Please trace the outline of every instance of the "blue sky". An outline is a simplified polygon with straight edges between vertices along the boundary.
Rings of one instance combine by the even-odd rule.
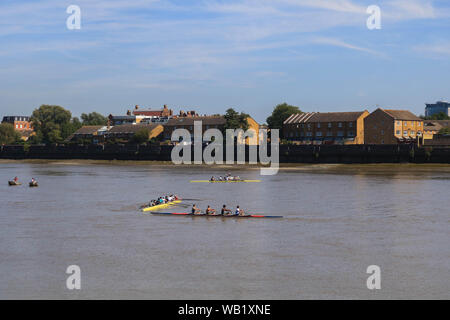
[[[160,108],[165,103],[176,111],[193,109],[202,114],[221,113],[229,107],[248,112],[259,122],[264,122],[276,104],[284,102],[299,106],[303,111],[339,111],[374,110],[377,106],[412,110],[416,114],[424,114],[424,103],[450,99],[450,1],[444,0],[226,0],[0,0],[0,101],[1,115],[28,115],[41,104],[57,104],[69,109],[77,116],[84,112],[98,111],[104,114],[123,114],[136,103],[142,107]],[[377,5],[381,8],[382,30],[369,30],[366,26],[368,5]],[[73,3],[81,8],[81,30],[68,30],[66,8]]]

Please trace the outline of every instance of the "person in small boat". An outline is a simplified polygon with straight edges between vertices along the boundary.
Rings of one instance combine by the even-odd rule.
[[[239,216],[243,216],[245,215],[244,210],[239,207],[239,204],[236,208],[235,215]]]
[[[216,180],[214,176],[212,176],[210,180],[211,181],[215,181]]]
[[[194,215],[196,215],[201,214],[201,210],[195,205],[197,204],[193,204],[191,213]]]
[[[37,182],[34,177],[33,179],[32,177],[31,182],[32,186],[33,185],[37,184]]]
[[[17,176],[12,180],[17,183],[18,181],[18,177]]]
[[[209,215],[214,215],[216,214],[216,210],[211,208],[208,204],[208,206],[206,210],[206,214]]]
[[[224,215],[231,215],[232,213],[232,211],[226,207],[226,205],[224,204],[221,210],[221,214]]]

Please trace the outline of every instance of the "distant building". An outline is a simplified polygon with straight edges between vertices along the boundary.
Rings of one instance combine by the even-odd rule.
[[[163,109],[158,110],[142,109],[137,105],[136,104],[135,108],[132,113],[135,116],[142,116],[148,118],[169,117],[173,116],[173,111],[170,109],[168,109],[167,105],[164,105]]]
[[[20,131],[33,130],[30,118],[29,116],[4,116],[3,119],[2,123],[9,123],[13,125],[16,130]]]
[[[418,138],[422,137],[424,129],[424,120],[416,116],[409,111],[405,110],[391,110],[378,108],[364,119],[364,136],[365,144],[389,144],[410,143],[417,142]]]
[[[95,126],[84,126],[79,129],[74,133],[66,139],[66,141],[75,142],[84,142],[84,140],[91,140],[93,144],[97,144],[103,142],[104,142],[104,134],[108,131],[108,127],[106,126],[99,125]]]
[[[153,125],[143,124],[126,124],[122,125],[118,125],[111,128],[105,133],[105,140],[112,139],[119,139],[128,140],[132,138],[139,130],[144,129],[148,129],[149,133],[149,139],[158,137],[162,133],[164,129],[162,125],[152,124]]]
[[[426,104],[425,113],[426,118],[435,114],[442,113],[447,114],[445,115],[450,116],[450,103],[443,101],[439,101],[434,104]]]
[[[164,131],[163,136],[165,140],[171,140],[171,137],[174,130],[179,129],[185,129],[189,131],[193,139],[194,135],[194,121],[202,121],[202,134],[209,129],[218,129],[222,131],[226,123],[225,117],[220,115],[216,116],[199,116],[194,112],[192,111],[187,113],[181,112],[184,116],[181,116],[169,119],[169,120],[164,126]],[[248,137],[244,140],[246,140],[246,144],[253,145],[258,145],[259,125],[253,118],[249,117],[248,116],[247,121],[250,129],[255,130],[255,135],[252,137]],[[226,138],[224,136],[224,141]]]
[[[283,130],[284,136],[287,140],[294,141],[300,144],[364,144],[364,119],[370,113],[366,110],[357,112],[331,112],[327,113],[313,112],[293,114],[283,122]]]
[[[33,129],[31,121],[31,117],[27,116],[6,116],[4,117],[3,118],[2,123],[8,123],[12,124],[16,131],[18,131],[21,136],[21,140],[27,141],[31,136],[35,134],[34,130]]]
[[[424,129],[423,138],[424,140],[428,140],[433,139],[434,135],[437,135],[441,129],[446,128],[450,128],[450,120],[424,120]]]
[[[132,115],[118,116],[109,115],[108,118],[108,123],[110,126],[114,126],[118,125],[127,124],[139,123],[140,121],[143,117],[136,116]]]

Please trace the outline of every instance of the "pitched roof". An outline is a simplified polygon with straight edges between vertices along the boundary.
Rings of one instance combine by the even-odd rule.
[[[121,125],[117,125],[111,128],[108,132],[108,134],[132,133],[137,133],[140,129],[147,129],[151,131],[157,127],[158,126],[160,126],[157,124],[125,124]]]
[[[165,126],[184,126],[188,125],[189,126],[194,125],[194,121],[202,121],[202,125],[223,125],[227,122],[223,116],[204,116],[202,117],[181,117],[173,118],[169,119],[169,120]]]
[[[94,133],[103,127],[103,125],[99,125],[97,126],[84,126],[77,130],[74,134],[74,135],[78,135],[83,134],[81,135],[92,134]]]
[[[326,113],[316,112],[301,113],[293,114],[287,119],[284,122],[284,124],[308,123],[325,122],[342,122],[355,121],[367,111],[359,111],[357,112],[330,112]]]
[[[424,130],[429,131],[438,131],[444,127],[440,125],[441,124],[435,122],[425,121],[424,124]]]
[[[137,109],[139,110],[134,110],[132,113],[137,116],[160,116],[163,114],[164,110],[165,109],[157,110],[141,110]]]
[[[409,111],[407,110],[400,110],[384,109],[380,109],[382,110],[386,113],[392,117],[396,120],[405,120],[418,121],[422,121],[424,120],[420,118],[415,115]]]

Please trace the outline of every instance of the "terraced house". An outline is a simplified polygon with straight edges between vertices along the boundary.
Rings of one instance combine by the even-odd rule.
[[[422,137],[424,130],[424,121],[409,111],[405,110],[395,110],[378,108],[364,119],[365,140],[365,144],[389,144],[412,143],[416,143],[418,138]]]
[[[313,112],[294,114],[284,121],[283,128],[284,137],[288,140],[302,144],[364,144],[364,118],[369,115],[368,110],[355,112],[331,112],[327,113]]]

